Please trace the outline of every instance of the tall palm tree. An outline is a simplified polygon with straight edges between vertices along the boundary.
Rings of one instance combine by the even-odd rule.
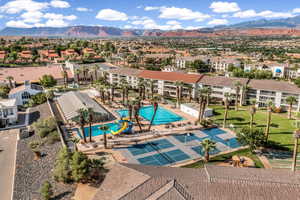
[[[140,130],[142,133],[142,129],[139,119],[139,112],[141,105],[140,98],[136,98],[132,101],[134,102],[133,105],[134,103],[133,110],[134,116],[137,124],[138,124]]]
[[[75,72],[75,73],[77,80],[77,84],[80,85],[80,78],[81,70],[80,69],[76,69]]]
[[[11,82],[15,79],[11,76],[9,76],[5,78],[9,81],[9,88],[12,89],[13,87],[13,83]]]
[[[106,135],[108,130],[109,130],[109,127],[106,125],[102,125],[98,128],[102,131],[103,131],[103,140],[104,148],[107,149],[107,139]]]
[[[154,111],[150,122],[148,130],[150,131],[151,129],[151,127],[155,118],[158,108],[158,105],[157,98],[153,98],[152,100],[152,104]]]
[[[292,167],[292,171],[295,171],[296,170],[297,162],[298,147],[298,143],[300,136],[300,121],[296,121],[294,125],[295,125],[296,129],[294,132],[294,136],[293,134],[295,140],[294,145],[293,158]]]
[[[85,144],[87,142],[85,133],[84,128],[86,122],[85,119],[85,115],[84,117],[85,113],[85,110],[83,109],[78,109],[80,110],[77,110],[78,115],[79,113],[79,119],[78,123],[80,127]]]
[[[138,81],[139,94],[142,100],[146,99],[145,98],[145,89],[146,91],[145,85],[146,83],[143,78],[139,78]]]
[[[130,101],[127,103],[128,111],[128,115],[130,122],[132,119],[133,105],[134,102]]]
[[[187,87],[189,95],[189,101],[191,104],[192,98],[193,86],[189,84],[185,87]]]
[[[63,70],[62,73],[64,85],[64,88],[66,88],[68,83],[68,74],[66,70]]]
[[[209,106],[211,93],[212,93],[212,89],[210,87],[206,87],[205,90],[206,98],[206,102],[207,106]]]
[[[286,101],[289,105],[288,118],[289,119],[291,119],[292,113],[292,108],[293,104],[297,102],[297,101],[296,97],[292,96],[288,96],[286,99]]]
[[[92,142],[92,124],[94,120],[94,116],[95,114],[93,108],[88,108],[87,111],[88,116],[87,117],[87,121],[89,125],[89,141]]]
[[[202,92],[202,89],[201,89],[197,91],[199,92],[198,93],[199,97],[198,96],[199,102],[199,106],[198,115],[198,119],[199,123],[203,120],[201,119],[202,115],[202,109],[203,107],[202,106],[205,98]]]
[[[204,152],[204,160],[205,162],[209,162],[210,156],[210,151],[214,150],[216,147],[216,143],[213,141],[209,139],[205,139],[200,143],[203,148]]]
[[[225,108],[224,112],[223,127],[224,128],[226,128],[226,124],[228,115],[229,107],[229,100],[230,96],[229,93],[225,93],[224,96],[224,110]]]
[[[238,111],[239,109],[239,102],[240,92],[242,85],[238,80],[234,85],[235,87],[235,93],[236,91],[235,98],[235,110]]]
[[[182,88],[183,83],[179,81],[176,81],[175,84],[176,88],[176,92],[177,104],[176,103],[177,107],[178,108],[179,108],[181,103]]]
[[[155,81],[154,80],[150,80],[149,85],[150,83],[150,87],[151,99],[155,98],[154,97],[154,87]]]
[[[254,129],[253,128],[254,118],[254,116],[256,112],[256,100],[254,99],[251,100],[250,113],[250,130]]]
[[[98,67],[99,66],[95,65],[92,67],[92,71],[94,72],[94,80],[97,81],[98,80],[98,76],[97,71],[98,71]]]
[[[125,99],[127,99],[126,103],[127,101],[128,103],[128,98],[127,100],[128,94],[127,96],[128,92],[129,85],[128,83],[125,79],[121,79],[120,83],[120,87],[122,90],[122,104],[125,105]]]
[[[267,101],[266,106],[267,104],[267,123],[265,133],[266,143],[268,140],[268,139],[270,128],[271,121],[272,109],[273,102],[271,101]]]

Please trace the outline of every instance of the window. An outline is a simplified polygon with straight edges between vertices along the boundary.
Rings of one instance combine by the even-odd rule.
[[[22,93],[22,99],[29,99],[31,95],[30,94],[30,93],[26,91]]]

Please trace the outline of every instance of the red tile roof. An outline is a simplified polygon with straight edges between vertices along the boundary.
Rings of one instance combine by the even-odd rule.
[[[16,80],[17,84],[24,83],[24,81],[28,80],[32,82],[38,82],[40,78],[44,75],[51,75],[56,79],[62,79],[62,68],[59,66],[51,66],[49,67],[28,67],[8,68],[0,68],[0,81],[6,81],[6,77],[11,76],[13,77],[15,82]],[[67,70],[69,78],[73,77],[72,73],[71,72]]]
[[[204,76],[201,74],[189,74],[178,72],[166,72],[158,71],[142,70],[139,74],[138,76],[142,78],[148,79],[161,80],[171,81],[172,82],[181,81],[185,83],[196,83]]]

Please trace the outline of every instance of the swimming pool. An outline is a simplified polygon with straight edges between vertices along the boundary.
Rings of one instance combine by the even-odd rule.
[[[157,110],[157,112],[153,122],[153,125],[158,125],[167,124],[173,122],[184,120],[184,118],[164,108],[159,106]],[[149,121],[151,121],[152,117],[154,113],[154,109],[153,106],[145,106],[140,109],[139,114],[141,116],[145,119]],[[127,117],[128,115],[128,111],[127,109],[125,110],[117,110],[118,114],[122,117]]]
[[[96,136],[103,135],[104,133],[103,131],[99,129],[99,128],[104,125],[96,125],[91,127],[92,129],[92,136]],[[109,130],[105,133],[109,134],[112,131],[116,131],[120,129],[120,125],[117,123],[107,123],[109,124],[104,124],[109,127]],[[87,138],[89,135],[89,127],[85,127],[84,129],[84,133]],[[77,132],[81,139],[82,137],[83,139],[81,132],[81,130],[80,132],[78,128],[77,131]]]

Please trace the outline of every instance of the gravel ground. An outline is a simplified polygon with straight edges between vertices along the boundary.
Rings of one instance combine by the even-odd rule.
[[[44,144],[40,149],[43,156],[40,160],[35,161],[33,160],[34,156],[31,150],[27,145],[32,141],[39,140],[39,137],[35,135],[31,136],[31,137],[18,141],[17,149],[16,168],[14,187],[14,200],[36,200],[41,199],[39,191],[42,184],[46,180],[50,181],[53,187],[54,191],[54,200],[69,200],[74,195],[75,189],[75,185],[69,185],[57,183],[53,180],[52,172],[57,152],[62,147],[60,142],[51,145],[49,144]]]

